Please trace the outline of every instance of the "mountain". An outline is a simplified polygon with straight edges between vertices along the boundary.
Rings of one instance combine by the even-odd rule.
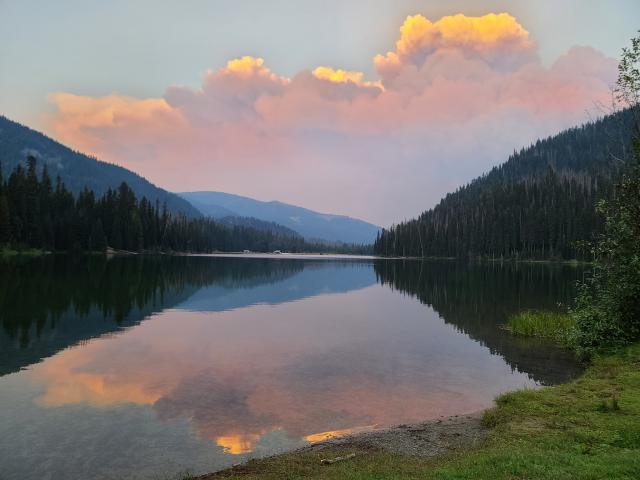
[[[199,191],[201,192],[186,192],[178,194],[197,208],[205,215],[217,218],[230,217],[251,217],[268,222],[274,222],[295,231],[308,240],[322,240],[332,242],[339,242],[361,244],[372,244],[381,228],[364,221],[345,216],[319,213],[308,209],[276,201],[266,202],[260,201],[246,197],[220,192]]]
[[[217,219],[217,222],[230,227],[248,227],[260,231],[269,232],[275,235],[294,237],[302,237],[297,232],[274,222],[269,222],[257,219],[253,217],[225,216]]]
[[[116,189],[122,182],[126,182],[138,197],[146,196],[153,204],[157,200],[162,205],[165,201],[170,211],[176,213],[181,212],[192,218],[201,216],[200,212],[189,203],[177,195],[157,187],[142,177],[125,168],[101,161],[73,150],[32,129],[10,120],[0,115],[0,165],[3,175],[6,176],[21,162],[30,154],[36,157],[41,168],[46,163],[50,175],[54,180],[58,175],[69,190],[76,194],[86,187],[95,192],[97,196],[102,196],[109,188]]]
[[[426,257],[431,256],[462,257],[486,256],[491,257],[559,258],[579,258],[584,254],[578,245],[580,241],[589,240],[602,229],[602,220],[594,207],[599,200],[610,196],[615,182],[630,159],[633,119],[632,111],[626,110],[566,131],[535,143],[509,157],[508,161],[443,198],[435,207],[423,213],[416,219],[385,229],[375,243],[374,252],[381,255]]]

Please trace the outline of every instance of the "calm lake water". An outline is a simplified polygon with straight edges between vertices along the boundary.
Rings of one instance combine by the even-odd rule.
[[[515,338],[500,328],[510,314],[525,308],[551,308],[570,299],[581,269],[539,265],[506,266],[390,260],[192,257],[84,259],[52,258],[0,262],[0,479],[170,479],[184,472],[199,473],[220,469],[253,456],[268,455],[332,435],[474,411],[490,406],[495,396],[503,391],[559,382],[576,375],[580,369],[568,353],[543,343]]]

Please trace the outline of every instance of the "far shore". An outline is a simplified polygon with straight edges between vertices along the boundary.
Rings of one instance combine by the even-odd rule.
[[[48,255],[64,255],[68,254],[91,255],[102,255],[110,257],[121,256],[152,256],[156,255],[169,256],[241,257],[246,258],[294,258],[317,259],[386,260],[419,261],[425,262],[436,261],[460,261],[470,263],[539,264],[566,265],[572,266],[591,265],[590,261],[574,259],[533,259],[511,258],[495,258],[481,257],[466,259],[462,259],[455,257],[438,257],[388,256],[325,252],[257,252],[251,251],[215,252],[205,253],[162,251],[158,250],[148,251],[129,251],[109,247],[104,251],[76,252],[62,252],[31,248],[23,249],[4,248],[0,249],[0,258],[17,257],[38,257]]]

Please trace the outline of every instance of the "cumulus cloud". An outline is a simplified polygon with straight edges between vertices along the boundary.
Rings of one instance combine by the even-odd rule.
[[[378,55],[373,59],[379,73],[388,84],[407,64],[419,68],[433,54],[444,51],[459,51],[465,56],[479,59],[495,68],[511,69],[535,58],[535,45],[529,38],[529,33],[509,14],[502,13],[498,14],[490,14],[480,17],[468,17],[462,14],[444,17],[434,23],[421,15],[408,16],[400,30],[401,35],[396,44],[396,51],[389,52],[385,55]]]
[[[456,15],[432,21],[421,15],[408,16],[393,50],[372,59],[379,78],[366,78],[365,73],[322,65],[286,78],[270,70],[263,59],[247,56],[229,61],[225,67],[207,72],[200,88],[169,87],[162,98],[139,99],[116,95],[96,98],[63,93],[50,96],[57,110],[50,120],[50,131],[63,142],[136,170],[156,182],[173,190],[212,189],[301,204],[316,209],[359,216],[386,225],[434,205],[441,195],[506,159],[508,153],[538,138],[587,119],[586,111],[609,99],[616,72],[616,61],[589,47],[574,47],[547,68],[538,60],[536,43],[514,17],[502,13],[475,17]]]

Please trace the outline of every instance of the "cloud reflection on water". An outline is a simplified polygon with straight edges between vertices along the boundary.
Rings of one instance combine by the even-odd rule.
[[[479,409],[488,406],[498,391],[536,384],[525,374],[514,372],[503,360],[442,321],[433,310],[377,285],[353,292],[315,297],[274,306],[259,305],[231,311],[202,313],[175,309],[166,311],[139,326],[112,337],[92,340],[80,347],[67,349],[33,368],[33,376],[46,387],[39,401],[42,406],[53,407],[82,402],[98,408],[113,408],[125,403],[150,405],[161,420],[188,419],[199,436],[216,442],[230,454],[248,453],[266,433],[282,430],[291,437],[313,439],[339,432],[374,425],[383,426]]]

